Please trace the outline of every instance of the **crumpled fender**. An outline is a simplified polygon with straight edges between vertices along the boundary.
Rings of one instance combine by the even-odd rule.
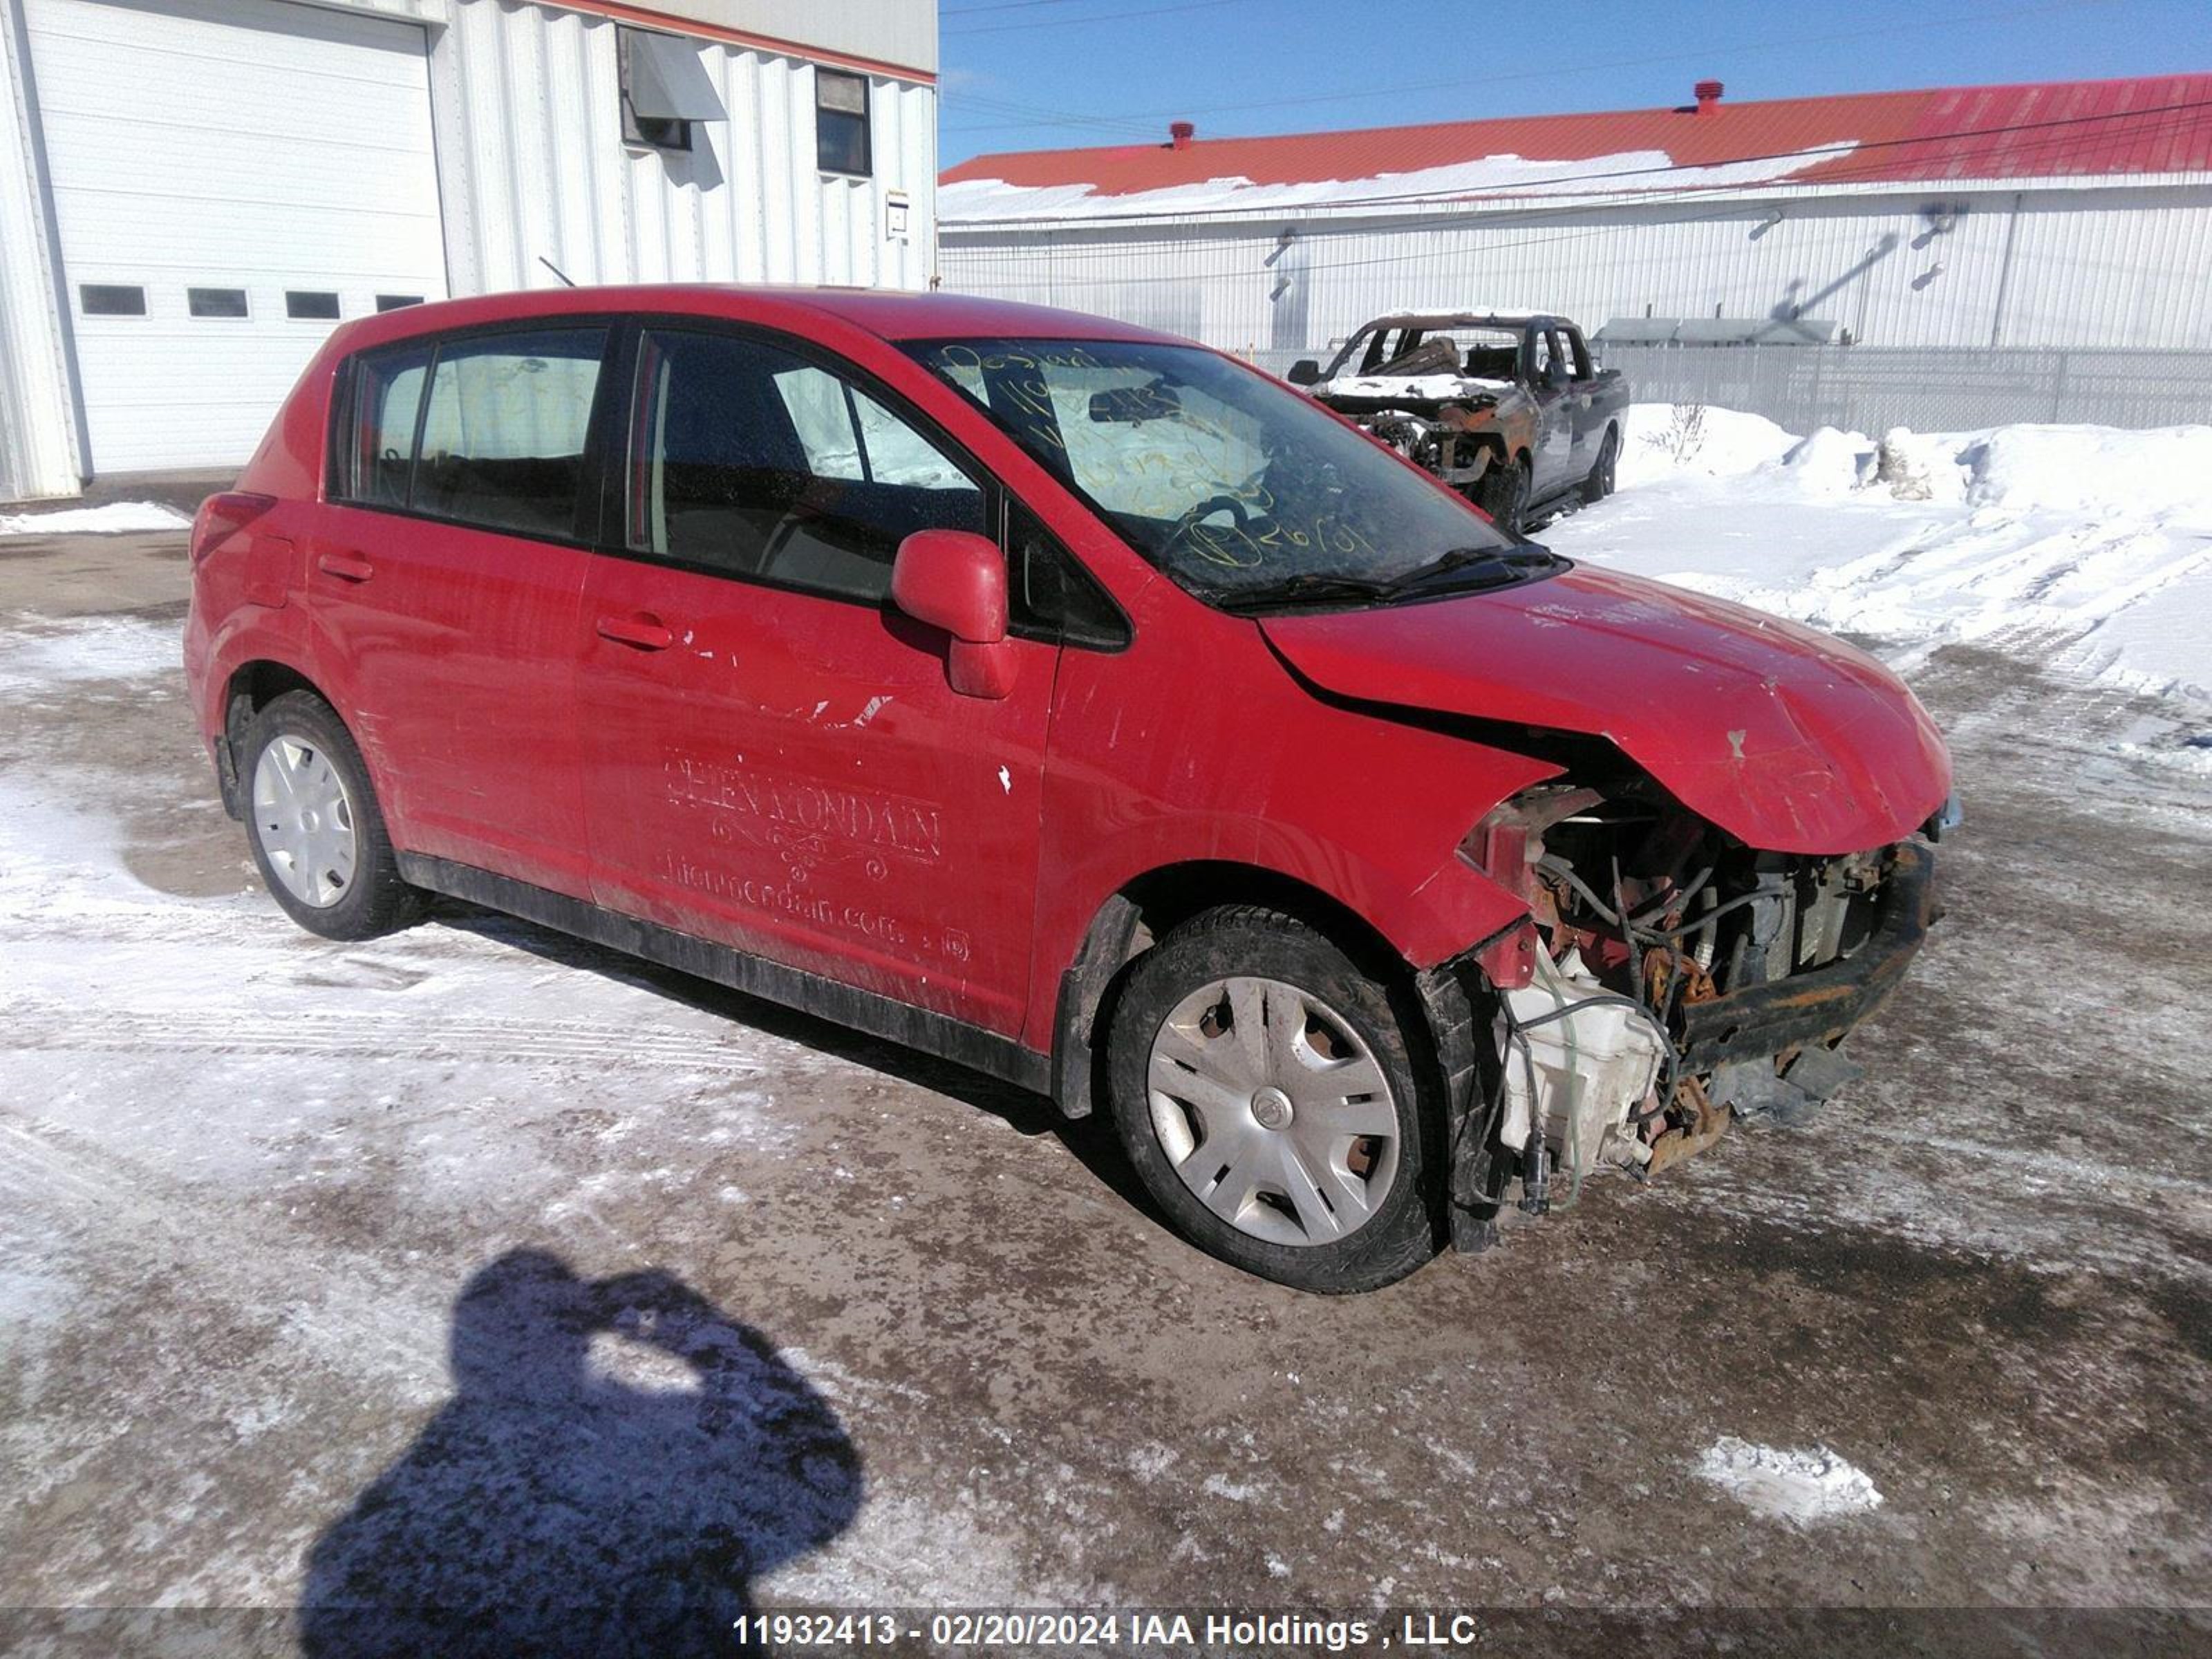
[[[1457,855],[1464,838],[1498,802],[1559,772],[1556,763],[1316,700],[1266,650],[1252,623],[1202,611],[1176,592],[1153,602],[1188,607],[1180,629],[1150,626],[1139,601],[1134,645],[1120,656],[1072,650],[1062,655],[1041,815],[1042,853],[1025,1043],[1049,1050],[1060,979],[1109,898],[1141,878],[1176,867],[1213,864],[1278,875],[1328,896],[1362,920],[1415,969],[1437,966],[1495,935],[1527,915],[1527,902]],[[1193,695],[1189,660],[1208,664],[1208,695]]]

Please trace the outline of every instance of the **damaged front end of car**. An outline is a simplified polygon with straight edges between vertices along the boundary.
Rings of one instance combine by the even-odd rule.
[[[1462,1249],[1490,1243],[1497,1213],[1509,1203],[1532,1216],[1573,1205],[1589,1175],[1609,1169],[1643,1177],[1710,1146],[1739,1117],[1797,1121],[1861,1072],[1844,1049],[1851,1031],[1893,993],[1936,916],[1932,850],[1917,837],[1839,856],[1776,853],[1749,846],[1681,805],[1649,780],[1632,775],[1596,787],[1554,781],[1522,792],[1489,813],[1468,837],[1460,856],[1527,902],[1527,916],[1446,969],[1473,979],[1491,1029],[1479,1036],[1453,1139],[1454,1238]],[[1922,827],[1931,840],[1958,821],[1949,805]]]
[[[1534,401],[1516,382],[1461,374],[1456,354],[1447,341],[1437,339],[1371,373],[1347,375],[1313,386],[1312,397],[1448,485],[1482,504],[1500,487],[1499,480],[1515,456],[1533,453],[1540,415]]]

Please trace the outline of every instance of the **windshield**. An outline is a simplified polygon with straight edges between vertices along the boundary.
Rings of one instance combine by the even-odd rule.
[[[1395,376],[1431,373],[1511,383],[1516,376],[1522,337],[1519,329],[1500,325],[1464,325],[1416,321],[1412,323],[1373,325],[1352,337],[1330,362],[1323,379],[1376,375]]]
[[[1191,593],[1225,609],[1272,602],[1324,603],[1394,598],[1433,579],[1457,588],[1524,580],[1565,566],[1541,549],[1512,543],[1460,497],[1411,470],[1378,445],[1284,386],[1200,348],[1139,343],[994,339],[912,343],[904,349],[983,410],[997,425],[1095,507],[1134,549]]]

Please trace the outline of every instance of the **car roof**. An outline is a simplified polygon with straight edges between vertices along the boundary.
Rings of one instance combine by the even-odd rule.
[[[942,338],[1027,337],[1186,343],[1169,336],[1101,317],[1040,306],[962,295],[848,288],[702,284],[649,284],[537,289],[428,303],[355,319],[338,331],[346,351],[454,329],[572,316],[678,314],[749,321],[803,334],[823,322],[840,324],[887,341]]]
[[[1558,320],[1547,313],[1480,312],[1396,313],[1375,319],[1363,326],[1363,331],[1380,327],[1440,327],[1492,325],[1521,330],[1532,324]]]

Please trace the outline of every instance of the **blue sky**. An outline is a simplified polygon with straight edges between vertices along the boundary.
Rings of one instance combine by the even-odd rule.
[[[1323,3],[1322,0],[939,0],[942,60],[941,162],[947,167],[979,152],[1164,141],[1170,118],[1190,118],[1204,137],[1686,103],[1697,79],[1723,79],[1732,100],[1989,82],[2102,77],[2212,69],[2212,4],[2206,0],[1857,0],[1826,6],[1768,0],[1571,1],[1547,5]]]

